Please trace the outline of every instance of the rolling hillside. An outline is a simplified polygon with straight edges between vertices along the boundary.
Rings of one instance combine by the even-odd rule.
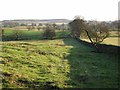
[[[101,54],[92,52],[90,52],[94,49],[85,46],[78,42],[74,39],[56,39],[58,40],[54,40],[24,41],[16,41],[2,42],[2,54],[0,54],[1,61],[2,71],[3,76],[2,77],[3,88],[11,88],[9,87],[18,88],[43,88],[47,89],[60,88],[117,88],[118,86],[118,58],[115,56],[102,53]]]

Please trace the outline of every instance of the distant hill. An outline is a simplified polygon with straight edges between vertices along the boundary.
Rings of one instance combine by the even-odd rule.
[[[0,22],[5,23],[22,23],[26,24],[35,23],[69,23],[71,21],[67,19],[41,19],[43,20],[35,19],[19,19],[17,20],[4,20]]]

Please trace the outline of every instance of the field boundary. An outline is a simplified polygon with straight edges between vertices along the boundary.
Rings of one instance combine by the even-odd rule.
[[[97,45],[100,49],[101,52],[105,53],[114,54],[118,54],[120,50],[120,46],[109,45],[105,44],[97,44]],[[85,45],[90,47],[94,48],[93,44],[89,42],[84,41],[80,39],[76,38],[76,40]]]

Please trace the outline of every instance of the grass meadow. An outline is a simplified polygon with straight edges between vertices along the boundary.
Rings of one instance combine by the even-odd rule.
[[[12,41],[8,41],[0,42],[1,47],[2,45],[2,50],[0,56],[1,60],[2,74],[2,87],[5,88],[11,88],[9,87],[16,88],[39,88],[43,89],[64,88],[118,88],[118,56],[116,55],[111,54],[99,53],[91,52],[95,49],[88,47],[82,44],[74,39],[71,38],[61,39],[58,38],[68,34],[70,33],[66,31],[57,31],[56,39],[52,40],[42,40],[42,31],[29,31],[23,30],[24,34],[21,34],[20,39],[19,41],[14,41],[14,34],[11,30],[7,30],[6,29],[5,34],[3,39],[6,40],[11,39],[8,37],[13,37]]]
[[[107,88],[115,88],[119,86],[117,86],[118,80],[117,82],[118,75],[117,77],[118,71],[118,61],[117,57],[113,55],[101,54],[90,52],[94,49],[85,46],[73,39],[60,39],[56,40],[50,40],[30,41],[15,41],[3,42],[2,53],[0,57],[2,58],[1,63],[2,61],[2,67],[3,79],[2,84],[3,82],[3,87],[29,87],[33,88],[36,87],[43,88],[47,87],[68,88],[102,88],[100,87]]]
[[[118,37],[109,37],[105,39],[102,43],[103,44],[111,45],[120,46],[119,39],[120,41],[120,38]],[[81,39],[88,42],[90,42],[90,40],[88,39]]]
[[[21,30],[15,30],[10,28],[6,28],[4,32],[4,35],[2,39],[4,41],[9,41],[13,40],[11,41],[16,40],[16,34],[15,34],[17,31],[19,38],[19,40],[43,40],[44,39],[43,36],[43,30],[38,31],[37,29],[28,31],[27,29]],[[69,35],[71,33],[69,31],[57,30],[56,31],[56,38],[60,38],[66,35]]]
[[[19,32],[18,31],[19,35],[20,40],[40,40],[44,39],[42,35],[43,34],[43,30],[38,31],[37,29],[31,30],[29,31],[24,27],[21,28],[23,29],[20,29],[21,27],[19,27],[19,30],[18,28]],[[119,46],[119,32],[117,31],[112,31],[112,30],[108,33],[110,33],[109,37],[105,39],[105,40],[101,43],[106,44],[112,45]],[[3,39],[2,37],[2,39],[3,41],[16,40],[15,31],[16,31],[18,30],[16,30],[13,28],[6,28],[4,33],[5,34]],[[69,35],[70,33],[70,31],[69,30],[65,31],[61,30],[56,30],[56,38],[60,38],[66,36],[64,35]],[[88,39],[84,38],[81,39],[89,42],[90,42]]]

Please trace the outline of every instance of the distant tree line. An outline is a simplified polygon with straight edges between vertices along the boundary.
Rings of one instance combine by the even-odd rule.
[[[39,23],[31,23],[31,25],[27,24],[27,23],[13,22],[7,21],[3,21],[5,22],[2,22],[3,27],[7,27],[10,28],[18,26],[28,26],[26,27],[31,26],[37,27],[37,29],[41,30],[38,28],[43,25],[45,25],[47,24]],[[101,22],[104,23],[109,29],[114,30],[118,29],[119,26],[120,28],[120,22],[119,24],[120,21],[118,20],[114,21],[105,21]],[[65,29],[66,25],[65,23],[64,25],[64,23],[60,25],[53,23],[53,26],[57,29],[55,30],[59,30],[63,28],[64,27]],[[93,21],[89,21],[87,22],[91,22]],[[42,24],[42,25],[41,25],[41,24]],[[38,27],[38,26],[39,26],[39,27]]]
[[[44,28],[48,25],[52,25],[53,28],[54,26],[55,30],[67,30],[68,29],[67,24],[62,23],[64,24],[49,23],[43,23],[45,24],[41,23],[30,23],[28,24],[15,22],[5,21],[7,22],[2,22],[2,26],[4,27],[13,28],[17,26],[26,26],[26,29],[31,30],[36,29],[41,30],[42,29],[46,29]]]
[[[20,26],[20,24],[19,23],[11,22],[4,22],[2,23],[3,27],[7,27],[11,28],[16,26]]]

